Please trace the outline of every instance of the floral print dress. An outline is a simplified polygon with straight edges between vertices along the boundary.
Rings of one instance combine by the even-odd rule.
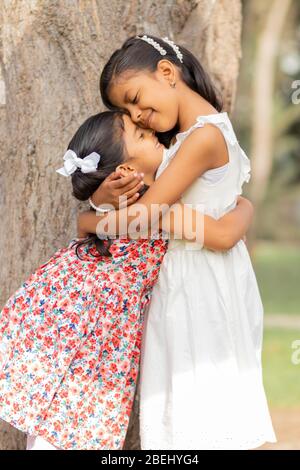
[[[77,239],[73,238],[67,246],[57,251],[48,262],[40,266],[9,299],[0,314],[0,418],[26,433],[40,436],[60,449],[122,449],[125,438],[137,380],[145,309],[148,305],[152,289],[157,279],[161,262],[168,246],[165,239],[147,240],[117,239],[110,247],[111,257],[100,256],[94,245],[84,245],[79,247],[80,260],[76,254],[74,244]]]

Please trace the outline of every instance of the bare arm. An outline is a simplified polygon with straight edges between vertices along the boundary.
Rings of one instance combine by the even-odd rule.
[[[170,211],[160,219],[160,227],[170,233],[170,238],[179,238],[183,235],[181,238],[191,241],[201,241],[206,248],[217,251],[230,249],[242,238],[250,226],[253,216],[253,206],[251,202],[243,197],[239,197],[237,207],[219,219],[204,215],[197,211],[185,206],[181,203],[176,203],[171,208],[175,210]]]
[[[182,210],[184,206],[182,203],[177,203],[172,206],[173,210],[161,217],[159,226],[170,234],[170,238],[177,238],[182,234],[184,239],[192,241],[202,240],[202,230],[203,232],[203,243],[206,248],[219,251],[230,249],[240,240],[249,227],[253,216],[253,207],[250,201],[244,198],[240,197],[236,208],[217,220],[207,215],[203,215],[199,212],[190,208],[186,207]],[[85,211],[78,214],[77,224],[79,237],[85,237],[89,233],[97,233],[97,226],[99,222],[99,216],[93,211]]]
[[[140,225],[141,231],[144,231],[158,222],[158,217],[153,216],[151,209],[154,205],[159,205],[166,204],[169,209],[171,205],[178,201],[187,188],[202,174],[208,169],[213,168],[218,166],[218,160],[224,149],[224,139],[219,129],[211,125],[207,125],[202,128],[195,129],[186,139],[181,146],[176,155],[167,168],[138,201],[139,202],[118,211],[113,211],[105,215],[100,216],[105,224],[107,224],[106,229],[103,233],[109,235],[116,235],[130,233],[130,227],[136,216],[136,212],[142,208],[142,215],[140,218]]]

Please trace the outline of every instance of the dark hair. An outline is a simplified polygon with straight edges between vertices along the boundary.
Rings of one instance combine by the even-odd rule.
[[[72,176],[73,195],[80,201],[88,200],[108,175],[115,171],[116,167],[124,161],[126,154],[123,137],[124,128],[123,113],[115,110],[116,111],[106,111],[90,117],[81,125],[69,143],[68,148],[74,151],[78,158],[83,158],[93,152],[97,152],[101,157],[96,172],[83,173],[80,168],[76,169]],[[102,240],[95,234],[90,234],[84,240],[76,241],[76,254],[80,258],[78,251],[79,246],[95,243],[97,250],[101,256],[112,256],[108,249],[114,240]],[[146,184],[139,192],[141,196],[148,188]],[[95,211],[91,207],[90,211]]]
[[[103,102],[108,109],[116,109],[109,100],[109,96],[110,87],[115,79],[120,75],[126,71],[135,71],[148,70],[153,73],[156,70],[158,62],[163,58],[167,59],[179,67],[182,79],[189,87],[200,95],[205,99],[220,112],[223,106],[221,98],[208,75],[198,60],[189,50],[182,46],[178,45],[183,57],[183,63],[178,59],[174,50],[171,46],[160,38],[150,35],[146,35],[158,43],[166,50],[167,54],[163,56],[151,45],[144,41],[133,36],[127,39],[120,49],[116,50],[105,65],[100,78],[100,91]],[[178,123],[174,128],[169,131],[161,133],[157,133],[160,142],[169,147],[172,137],[179,131]]]

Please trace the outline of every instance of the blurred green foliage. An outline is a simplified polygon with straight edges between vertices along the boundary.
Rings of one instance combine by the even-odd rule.
[[[300,314],[300,249],[296,246],[290,246],[275,244],[268,244],[264,243],[257,245],[253,259],[253,263],[258,283],[264,306],[265,313]],[[300,398],[300,390],[299,392],[299,400]]]
[[[292,363],[292,355],[295,350],[292,347],[292,343],[296,340],[300,340],[300,330],[287,330],[272,328],[266,328],[264,332],[264,340],[262,361],[263,363],[263,374],[265,389],[269,405],[272,407],[300,407],[300,364],[297,365]]]
[[[292,84],[300,78],[300,4],[299,0],[293,0],[278,51],[275,75],[275,91],[273,99],[273,164],[272,171],[265,200],[260,208],[256,208],[256,214],[258,221],[256,232],[257,239],[300,243],[300,104],[292,103],[292,96],[295,91]],[[274,0],[243,0],[242,56],[233,122],[240,142],[251,160],[251,145],[253,93],[253,85],[255,80],[254,67],[259,39],[265,23],[268,12]],[[247,184],[244,192],[247,197]]]

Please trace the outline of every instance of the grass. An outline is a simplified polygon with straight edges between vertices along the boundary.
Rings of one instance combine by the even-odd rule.
[[[286,330],[274,328],[265,328],[264,335],[263,354],[262,358],[264,383],[269,405],[272,407],[300,407],[300,363],[297,365],[292,363],[292,354],[296,352],[292,347],[293,341],[300,340],[300,330]],[[300,356],[298,353],[298,359]]]
[[[271,244],[258,244],[253,257],[253,264],[264,306],[265,313],[269,313],[300,314],[300,247]]]
[[[295,315],[300,314],[300,247],[287,245],[259,243],[255,249],[253,263],[266,314],[278,314]],[[292,407],[300,407],[300,365],[293,364],[292,356],[295,351],[292,347],[292,343],[296,340],[300,340],[300,330],[265,327],[262,361],[264,382],[269,406],[283,408]]]

